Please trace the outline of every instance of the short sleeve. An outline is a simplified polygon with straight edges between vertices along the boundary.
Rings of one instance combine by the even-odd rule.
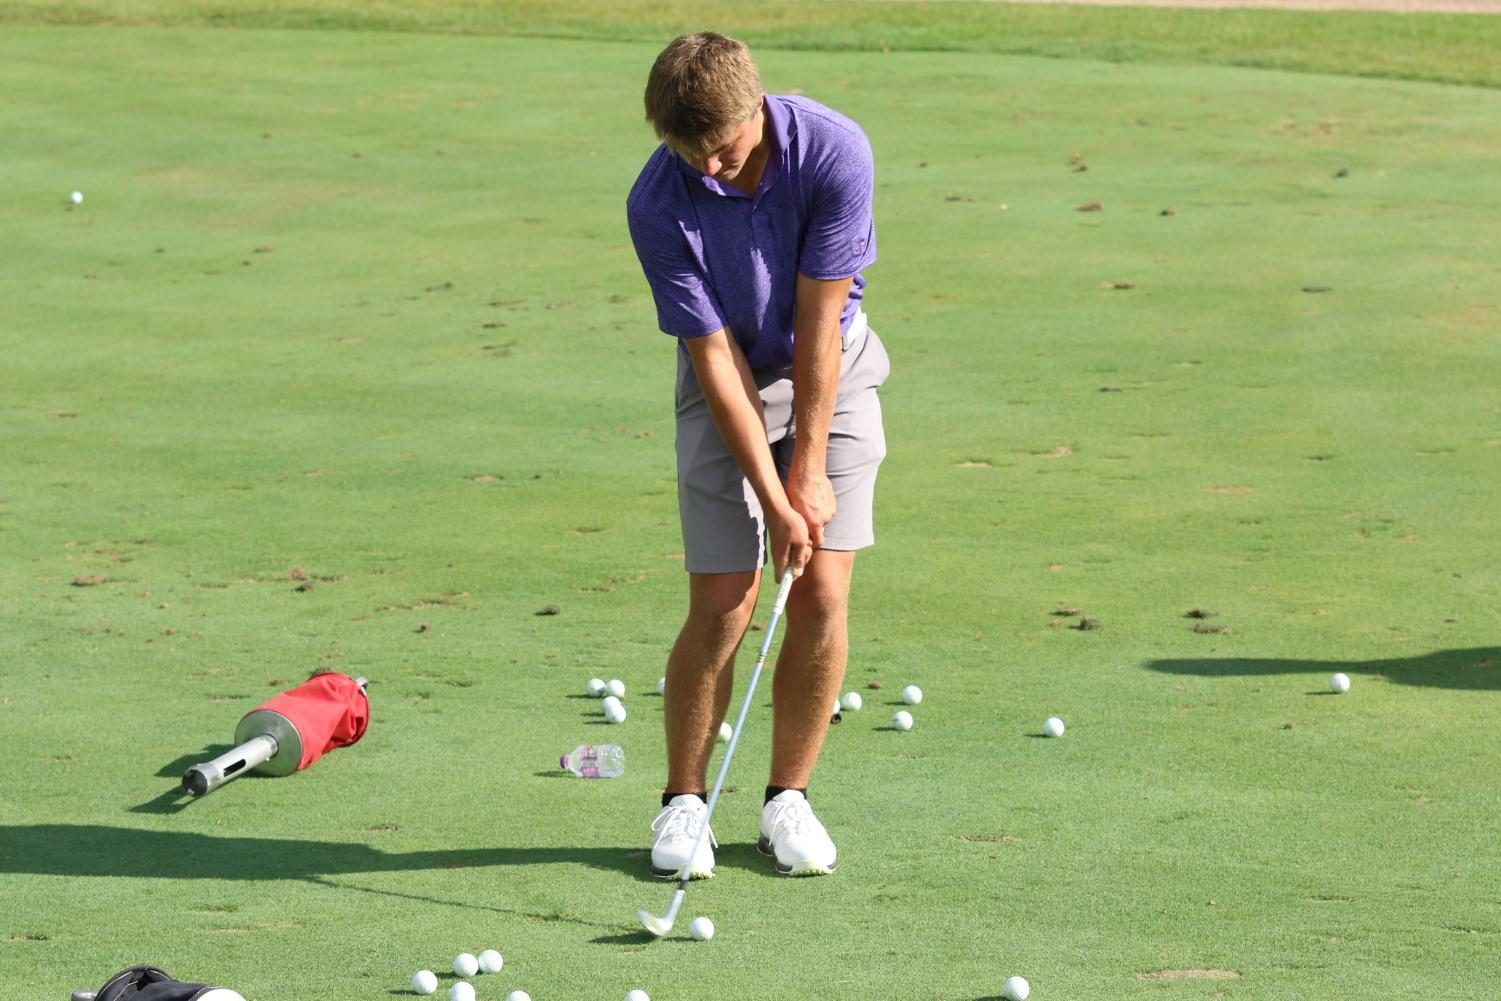
[[[810,216],[798,263],[798,271],[811,279],[832,280],[852,277],[876,260],[876,244],[873,214],[874,168],[872,151],[865,136],[856,131],[843,134],[846,139],[827,155],[815,172]]]
[[[674,220],[659,213],[651,214],[630,206],[628,210],[628,222],[634,247],[653,296],[658,316],[659,329],[677,338],[692,338],[707,335],[727,326],[723,310],[708,284],[704,269],[692,252],[687,236]]]

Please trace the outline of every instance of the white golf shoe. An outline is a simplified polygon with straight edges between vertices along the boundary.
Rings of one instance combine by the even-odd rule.
[[[707,806],[698,795],[684,794],[673,797],[651,824],[656,836],[651,852],[651,873],[662,878],[679,878],[693,855],[689,875],[689,879],[702,879],[714,876],[715,862],[713,849],[717,844],[711,828],[698,854],[694,857],[694,847],[706,816]]]
[[[803,794],[795,790],[784,790],[764,805],[761,817],[758,849],[761,853],[775,856],[778,873],[796,876],[811,876],[832,873],[838,864],[836,849],[826,830],[816,817]]]

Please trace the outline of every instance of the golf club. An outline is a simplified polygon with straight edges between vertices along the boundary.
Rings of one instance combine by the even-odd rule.
[[[637,916],[644,928],[656,937],[663,937],[671,930],[685,895],[692,868],[692,860],[697,858],[710,828],[710,821],[748,712],[779,621],[795,577],[790,566],[783,575],[762,643],[735,726],[723,756],[717,777],[707,803],[703,821],[688,862],[680,872],[678,885],[666,914],[660,917],[639,909]]]

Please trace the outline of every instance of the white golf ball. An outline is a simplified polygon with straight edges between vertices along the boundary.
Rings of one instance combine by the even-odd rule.
[[[84,197],[81,191],[73,191],[70,197],[71,202],[76,205],[83,203]]]
[[[899,731],[909,731],[913,728],[914,722],[912,715],[908,712],[903,710],[895,713],[892,719],[892,726]]]
[[[1065,725],[1061,718],[1054,716],[1047,719],[1043,726],[1043,732],[1046,737],[1059,737],[1063,735],[1065,731]]]
[[[606,682],[598,678],[590,678],[586,684],[586,692],[590,697],[599,698],[605,694],[607,687]]]
[[[604,715],[607,722],[613,724],[619,724],[624,722],[627,717],[627,711],[621,703],[616,702],[605,707]]]
[[[624,705],[618,697],[611,695],[606,695],[602,700],[601,706],[602,710],[608,710],[611,705],[622,706]]]
[[[726,721],[721,723],[718,732],[718,741],[722,743],[727,743],[733,735],[733,727]]]
[[[649,995],[644,990],[638,989],[631,989],[625,997],[625,1001],[650,1001]]]
[[[706,941],[713,938],[715,931],[715,926],[712,920],[706,916],[701,916],[696,918],[690,923],[689,930],[691,937],[698,941]]]
[[[500,972],[503,967],[503,956],[495,949],[486,949],[477,956],[479,970],[486,974],[494,974]]]
[[[506,995],[505,1001],[531,1001],[530,995],[526,992],[521,990],[514,990]]]
[[[461,977],[468,977],[473,976],[478,972],[479,966],[477,958],[472,954],[465,952],[457,955],[453,961],[452,967],[455,974]]]
[[[831,711],[831,715],[838,715],[841,710],[841,702],[838,696],[836,696],[833,703]]]
[[[619,679],[611,679],[607,686],[611,695],[617,698],[623,698],[626,693],[626,687],[623,681]]]
[[[466,981],[459,981],[451,986],[448,993],[449,1001],[475,1001],[475,990],[473,986]]]
[[[859,692],[851,691],[846,693],[841,697],[840,702],[841,707],[847,711],[859,711],[863,706],[863,699]]]
[[[666,680],[665,676],[660,678],[657,683],[656,690],[659,695],[664,694],[666,684]]]
[[[1329,684],[1332,693],[1341,694],[1348,692],[1351,686],[1351,681],[1347,674],[1340,672],[1332,674]]]
[[[915,685],[908,685],[902,690],[901,697],[904,703],[911,705],[917,705],[921,703],[923,699],[923,694],[921,689]]]
[[[438,984],[437,976],[431,971],[423,969],[417,972],[412,978],[412,990],[419,995],[430,995],[436,992]]]
[[[1002,988],[1002,996],[1008,1001],[1026,1001],[1030,993],[1030,985],[1024,977],[1018,976],[1012,976],[1005,981]]]

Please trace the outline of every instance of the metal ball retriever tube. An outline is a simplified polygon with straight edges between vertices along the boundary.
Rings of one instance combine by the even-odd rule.
[[[246,772],[253,771],[272,776],[284,776],[298,769],[303,756],[303,738],[294,721],[279,712],[262,708],[248,713],[239,721],[235,733],[236,746],[212,760],[194,765],[187,769],[182,779],[182,791],[196,797],[202,796]],[[362,692],[368,683],[364,676],[354,679]]]

